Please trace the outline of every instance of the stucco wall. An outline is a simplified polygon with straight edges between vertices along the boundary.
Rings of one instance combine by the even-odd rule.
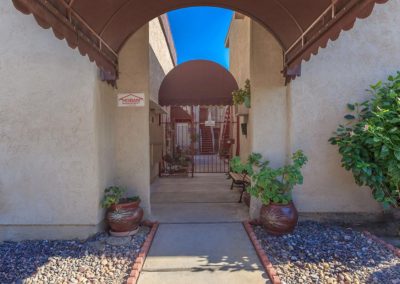
[[[121,107],[117,109],[115,121],[115,139],[116,143],[115,147],[116,159],[116,184],[127,187],[129,195],[139,195],[142,201],[141,205],[145,211],[146,217],[150,216],[150,157],[149,120],[149,32],[149,25],[145,25],[130,38],[125,44],[119,54],[120,61],[119,65],[120,73],[116,93],[136,92],[145,94],[145,107]]]
[[[158,103],[158,95],[161,84],[167,73],[173,69],[175,65],[174,60],[171,56],[166,38],[162,28],[160,18],[156,18],[149,22],[149,86],[150,98],[156,103]],[[154,111],[150,111],[150,125],[149,123],[150,131],[150,180],[154,181],[158,175],[159,171],[159,162],[162,157],[163,127],[159,123],[158,113]]]
[[[281,74],[283,60],[281,49],[275,38],[256,22],[252,21],[250,34],[251,38],[250,53],[251,100],[252,100],[251,114],[249,118],[250,124],[249,134],[252,142],[252,151],[262,154],[264,158],[270,161],[270,165],[274,167],[282,166],[286,162],[288,137],[287,136],[287,111],[286,87],[284,84],[284,79]],[[251,204],[250,213],[252,217],[256,217],[259,211],[260,203],[253,198]]]
[[[235,78],[240,88],[243,88],[247,79],[250,79],[250,35],[251,19],[247,17],[237,19],[234,17],[231,23],[229,34],[229,43],[230,63],[229,70]],[[250,135],[242,135],[241,130],[239,130],[240,152],[240,156],[243,161],[245,161],[251,152],[251,146],[252,144]],[[238,116],[236,120],[239,124],[248,122],[248,129],[252,128],[247,117],[245,116]],[[235,114],[249,112],[251,113],[251,109],[247,110],[244,106],[235,107]],[[234,137],[237,138],[237,128],[234,126]]]
[[[21,14],[13,7],[11,1],[0,2],[0,33],[4,41],[0,46],[0,195],[0,239],[61,238],[84,238],[100,230],[105,211],[99,207],[106,186],[115,185],[127,186],[129,195],[139,195],[148,218],[150,214],[150,163],[149,100],[150,94],[157,100],[159,86],[166,73],[174,66],[159,20],[155,19],[130,38],[120,53],[120,76],[117,90],[99,80],[97,66],[67,46],[66,42],[55,39],[51,31],[40,28],[32,17]],[[146,97],[145,108],[117,108],[117,94],[125,92],[144,92]]]
[[[346,112],[346,103],[362,101],[369,96],[364,90],[370,85],[386,78],[400,69],[400,40],[397,28],[400,24],[400,1],[390,1],[383,5],[376,5],[372,15],[364,20],[358,20],[352,30],[342,33],[337,41],[331,42],[307,63],[303,63],[302,76],[291,83],[291,93],[292,117],[291,119],[292,149],[301,148],[307,153],[310,161],[304,172],[305,178],[304,186],[294,195],[300,211],[345,212],[376,212],[381,208],[371,198],[369,189],[361,188],[355,185],[351,174],[340,167],[340,157],[335,146],[330,145],[327,141],[339,123],[343,122],[343,116]]]
[[[154,180],[158,177],[159,173],[159,163],[162,159],[163,144],[164,132],[163,125],[159,123],[159,112],[155,110],[150,110],[150,126],[149,124],[150,132],[150,182],[154,182]]]
[[[364,90],[370,85],[379,80],[385,80],[389,74],[395,73],[399,68],[400,47],[396,30],[390,27],[397,26],[400,20],[397,16],[400,11],[400,2],[391,1],[383,5],[377,5],[372,15],[366,19],[357,21],[353,29],[342,33],[338,40],[330,43],[308,62],[303,63],[302,75],[285,88],[282,74],[282,51],[274,38],[264,29],[253,21],[249,33],[238,29],[234,21],[229,35],[231,56],[231,71],[240,82],[246,66],[246,56],[239,52],[244,49],[243,45],[250,34],[250,76],[252,87],[252,106],[249,116],[249,137],[247,146],[255,152],[260,152],[276,166],[284,164],[292,153],[298,149],[303,149],[310,161],[304,169],[304,185],[297,187],[294,192],[295,202],[300,212],[305,213],[313,212],[328,213],[379,213],[382,209],[372,198],[369,189],[358,187],[354,182],[352,175],[340,167],[340,157],[336,148],[328,143],[329,137],[343,119],[348,102],[361,101],[369,96]],[[260,203],[253,199],[250,212],[253,217],[257,216]],[[247,155],[247,148],[242,143],[241,156]],[[241,66],[241,58],[245,59]]]
[[[65,42],[56,40],[51,31],[40,28],[31,16],[26,16],[18,12],[12,5],[11,1],[0,1],[0,33],[3,39],[0,48],[0,193],[0,239],[82,237],[94,232],[99,221],[99,186],[103,187],[111,178],[109,166],[98,166],[99,156],[104,158],[105,148],[104,144],[99,144],[99,138],[105,136],[103,130],[94,128],[97,122],[105,117],[103,113],[96,112],[96,107],[103,102],[104,96],[99,93],[111,93],[111,89],[97,81],[97,68],[76,51],[70,49]],[[58,227],[62,223],[63,228]]]
[[[97,143],[97,158],[96,163],[98,175],[97,182],[98,195],[94,199],[98,205],[99,204],[104,194],[104,189],[115,184],[116,167],[115,160],[115,135],[114,130],[116,111],[117,110],[114,89],[110,86],[97,80],[94,89],[95,124],[94,127]],[[104,210],[98,210],[97,219],[99,223],[104,219]]]
[[[162,29],[161,23],[158,17],[149,22],[149,35],[150,51],[149,55],[150,61],[150,98],[154,101],[158,103],[158,94],[161,83],[167,73],[174,68],[174,63],[168,48],[168,44]]]

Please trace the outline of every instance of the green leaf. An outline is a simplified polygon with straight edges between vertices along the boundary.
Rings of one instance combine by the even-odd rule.
[[[400,150],[396,150],[395,152],[394,150],[394,154],[397,160],[400,161]]]
[[[388,157],[387,156],[389,153],[389,148],[385,145],[383,145],[381,149],[381,150],[380,154],[382,158]]]
[[[348,120],[352,120],[355,119],[355,116],[350,114],[348,114],[343,117]]]
[[[353,104],[347,104],[348,109],[352,110],[353,112],[355,109],[355,105]]]

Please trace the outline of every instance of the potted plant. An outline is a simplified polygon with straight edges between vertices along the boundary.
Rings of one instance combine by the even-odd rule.
[[[101,204],[103,208],[107,209],[106,214],[106,219],[111,228],[111,232],[115,232],[119,233],[124,232],[131,232],[136,231],[142,219],[144,214],[143,209],[139,206],[141,201],[138,196],[130,197],[123,197],[126,190],[124,188],[116,186],[112,186],[105,189],[105,193]]]
[[[342,156],[342,165],[346,170],[351,171],[357,184],[361,186],[364,185],[368,187],[372,190],[373,197],[387,208],[392,208],[396,215],[400,207],[400,93],[399,89],[400,83],[400,72],[395,76],[389,76],[387,83],[379,82],[371,87],[372,99],[360,103],[350,104],[346,105],[351,112],[344,117],[348,122],[344,125],[340,125],[334,135],[329,141],[334,145],[337,145],[339,152]]]
[[[232,92],[234,106],[235,104],[236,106],[244,104],[247,108],[250,108],[251,106],[251,100],[250,81],[248,78],[245,82],[245,86],[243,89],[241,88]]]
[[[172,155],[167,153],[167,154],[163,156],[163,161],[165,161],[167,165],[167,173],[171,175],[180,175],[187,176],[190,170],[192,163],[192,159],[191,152],[189,148],[182,148],[178,145],[175,150],[175,153]]]
[[[268,233],[276,235],[280,235],[292,232],[297,224],[298,218],[298,213],[292,201],[292,191],[295,185],[303,183],[303,177],[300,169],[306,164],[307,158],[300,149],[292,155],[292,163],[276,169],[270,167],[268,161],[261,163],[252,175],[252,184],[249,190],[250,194],[260,199],[263,204],[260,211],[260,222]]]
[[[230,161],[230,171],[235,173],[242,174],[246,175],[251,178],[254,172],[253,168],[256,166],[264,166],[261,162],[262,155],[256,153],[252,153],[248,158],[246,162],[247,163],[242,163],[241,158],[237,156],[233,157]],[[243,193],[243,201],[249,208],[250,204],[250,201],[251,197],[249,192],[248,191],[248,185]]]

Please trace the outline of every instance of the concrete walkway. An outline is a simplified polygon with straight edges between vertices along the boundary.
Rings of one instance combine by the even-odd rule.
[[[244,229],[241,221],[248,219],[248,208],[244,205],[238,203],[239,194],[238,190],[229,191],[230,181],[223,175],[198,175],[193,179],[167,178],[159,180],[152,188],[152,206],[153,214],[161,223],[139,278],[139,284],[169,283],[174,284],[221,283],[255,283],[270,283],[268,278]]]
[[[161,223],[197,223],[220,222],[239,222],[249,219],[248,208],[238,201],[241,194],[237,188],[231,191],[230,186],[231,181],[227,179],[225,174],[198,174],[193,178],[163,178],[158,180],[152,185],[151,192],[152,215],[154,220],[158,220]]]

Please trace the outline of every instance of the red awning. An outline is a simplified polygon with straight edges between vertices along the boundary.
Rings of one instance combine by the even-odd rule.
[[[232,92],[238,89],[237,83],[232,74],[219,64],[210,61],[202,60],[194,60],[179,65],[170,71],[164,79],[159,90],[159,104],[163,106],[178,106],[201,105],[232,105]]]
[[[227,8],[243,13],[258,22],[271,32],[281,45],[285,55],[285,73],[291,77],[299,74],[301,60],[308,60],[312,54],[317,54],[319,47],[325,47],[329,39],[334,40],[338,37],[341,31],[350,29],[357,18],[364,18],[368,16],[376,3],[384,3],[389,0],[231,0],[227,1],[221,0],[80,0],[12,0],[17,9],[27,14],[33,14],[40,25],[45,28],[52,28],[56,36],[61,39],[65,38],[72,48],[78,47],[82,55],[86,54],[103,69],[116,77],[118,68],[118,54],[126,40],[136,31],[150,20],[167,12],[176,9],[193,6],[215,6]]]

